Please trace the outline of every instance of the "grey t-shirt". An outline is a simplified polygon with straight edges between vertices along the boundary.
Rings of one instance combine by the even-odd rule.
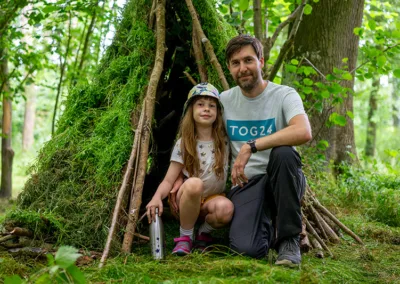
[[[240,88],[238,86],[221,93],[220,99],[224,107],[224,111],[223,116],[227,132],[230,139],[232,155],[232,163],[234,162],[243,144],[248,140],[255,139],[272,134],[288,126],[289,121],[296,115],[305,113],[302,101],[298,93],[293,88],[276,84],[269,81],[267,86],[261,94],[254,98],[249,98],[243,95]],[[268,164],[271,149],[252,154],[245,168],[245,175],[250,178],[258,174],[266,173],[266,169]]]
[[[229,150],[228,143],[226,140],[224,170],[224,175],[220,180],[216,175],[213,170],[215,160],[214,155],[214,141],[203,141],[197,140],[197,152],[200,164],[200,168],[199,177],[203,182],[204,189],[202,197],[204,198],[214,194],[218,194],[222,193],[225,189],[225,185],[227,177]],[[173,150],[170,160],[183,164],[183,154],[181,151],[181,139],[178,139]],[[182,171],[185,176],[189,177],[189,173],[187,171],[185,167]]]

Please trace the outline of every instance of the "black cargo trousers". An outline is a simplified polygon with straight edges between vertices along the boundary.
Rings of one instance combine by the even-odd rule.
[[[279,245],[280,241],[286,238],[298,236],[302,232],[301,199],[305,191],[306,180],[301,169],[302,165],[300,156],[294,148],[289,146],[281,146],[272,149],[267,169],[267,173],[255,176],[246,184],[241,188],[238,186],[234,188],[229,192],[228,197],[234,204],[234,213],[230,228],[229,236],[231,249],[237,252],[256,258],[261,258],[266,256],[271,245]]]

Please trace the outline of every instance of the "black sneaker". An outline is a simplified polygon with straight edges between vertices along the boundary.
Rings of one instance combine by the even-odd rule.
[[[301,261],[301,257],[299,241],[299,237],[295,237],[293,238],[289,238],[285,240],[284,240],[280,243],[278,252],[279,252],[278,258],[275,264],[278,265],[290,267],[297,267],[300,265]]]

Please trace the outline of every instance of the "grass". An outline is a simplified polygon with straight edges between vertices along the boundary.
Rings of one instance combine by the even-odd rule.
[[[303,254],[302,266],[298,269],[291,269],[278,267],[273,264],[277,254],[272,250],[269,257],[261,260],[257,260],[237,255],[230,254],[227,248],[219,245],[217,252],[202,254],[195,253],[186,257],[178,257],[168,254],[172,249],[172,239],[178,230],[178,225],[172,221],[165,224],[167,233],[167,252],[166,260],[161,262],[152,260],[148,244],[135,244],[133,253],[128,255],[120,255],[109,259],[104,268],[98,270],[98,260],[88,266],[84,266],[80,268],[90,283],[400,283],[400,228],[391,227],[376,221],[368,221],[365,215],[355,210],[338,210],[338,216],[345,224],[356,232],[365,241],[365,246],[357,245],[350,237],[345,236],[340,245],[330,246],[335,258],[326,257],[322,259],[316,258],[313,251]],[[6,275],[18,274],[27,277],[45,266],[43,261],[21,256],[11,256],[5,252],[0,251],[0,280]],[[142,229],[142,234],[147,232]]]

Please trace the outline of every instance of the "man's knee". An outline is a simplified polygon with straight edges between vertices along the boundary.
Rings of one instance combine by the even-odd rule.
[[[270,159],[277,159],[285,161],[290,160],[296,158],[296,153],[292,146],[280,146],[272,149],[270,156]]]

